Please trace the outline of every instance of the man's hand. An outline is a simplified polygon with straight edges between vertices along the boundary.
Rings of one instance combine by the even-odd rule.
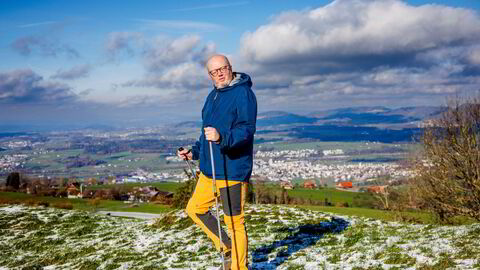
[[[193,156],[193,153],[192,155],[191,150],[183,149],[185,148],[181,147],[177,150],[177,156],[183,159],[184,160],[192,160]]]
[[[203,129],[205,130],[204,131],[206,140],[214,142],[218,142],[220,139],[220,135],[215,128],[211,127],[207,127]]]

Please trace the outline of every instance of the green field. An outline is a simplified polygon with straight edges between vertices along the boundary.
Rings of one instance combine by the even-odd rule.
[[[294,198],[312,199],[313,200],[322,202],[326,199],[334,205],[338,203],[348,203],[349,206],[361,206],[356,202],[375,199],[370,193],[356,192],[344,191],[338,190],[334,188],[327,188],[315,189],[295,188],[295,189],[287,191],[288,195]]]
[[[152,186],[158,188],[159,190],[171,192],[175,192],[177,188],[181,186],[182,184],[183,183],[173,182],[152,182],[150,183],[131,183],[119,184],[99,185],[95,185],[86,187],[86,189],[96,190],[103,189],[107,189],[116,188],[130,190],[136,187]]]
[[[295,188],[295,189],[287,191],[288,195],[293,198],[309,199],[320,202],[324,202],[326,200],[334,205],[342,203],[346,203],[350,206],[357,207],[363,207],[365,201],[371,201],[376,199],[369,193],[357,192],[344,191],[333,188],[310,189],[300,188]],[[154,182],[150,183],[128,183],[122,184],[100,185],[88,186],[85,188],[94,190],[116,188],[123,190],[130,190],[136,187],[153,186],[163,191],[175,192],[182,184],[177,182]],[[271,189],[279,191],[282,189],[275,183],[269,183],[268,185]],[[255,191],[255,184],[253,188]]]
[[[107,200],[100,200],[99,205],[95,206],[91,203],[93,200],[85,199],[70,199],[53,197],[43,196],[37,196],[16,192],[0,192],[0,205],[2,202],[29,204],[38,204],[42,202],[47,202],[50,206],[54,206],[56,204],[66,204],[71,203],[74,210],[94,211],[98,210],[107,211],[139,212],[150,213],[160,213],[167,212],[172,210],[169,206],[152,203],[147,203],[139,204],[134,207],[121,201]]]
[[[276,151],[289,150],[314,149],[319,149],[323,150],[330,149],[341,149],[347,152],[363,150],[380,150],[387,147],[390,148],[395,148],[401,151],[412,151],[418,147],[414,144],[391,144],[387,143],[365,142],[327,142],[323,141],[307,142],[298,143],[285,141],[287,142],[276,142],[260,144],[256,145],[257,148],[261,150],[263,148],[269,148],[273,147]]]
[[[39,155],[32,155],[30,159],[26,162],[25,167],[28,170],[32,170],[36,171],[45,170],[49,176],[72,177],[99,177],[125,173],[130,173],[140,168],[152,172],[160,172],[164,171],[175,172],[181,171],[185,166],[182,162],[169,162],[165,160],[164,156],[158,153],[143,153],[123,152],[105,155],[86,154],[83,150],[65,150]],[[76,157],[75,156],[88,157],[92,160],[101,160],[107,162],[96,166],[88,166],[67,168],[66,161],[69,157]],[[32,153],[25,153],[30,155]]]

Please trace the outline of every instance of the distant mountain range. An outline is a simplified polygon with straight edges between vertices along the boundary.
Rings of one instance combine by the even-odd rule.
[[[257,117],[257,142],[264,142],[289,139],[335,141],[372,141],[387,142],[410,141],[421,131],[419,124],[425,120],[439,117],[446,109],[446,107],[431,107],[427,106],[417,107],[403,107],[393,109],[381,106],[373,106],[369,107],[351,107],[317,111],[303,115],[282,111],[270,111],[259,113]],[[99,124],[80,127],[80,122],[75,126],[60,126],[56,128],[44,126],[0,125],[0,138],[21,136],[29,133],[24,132],[39,132],[53,130],[75,130],[84,129],[108,131],[112,131],[120,129],[109,125]],[[170,135],[181,135],[190,134],[195,130],[202,127],[201,121],[186,121],[170,125],[164,130]]]
[[[257,123],[257,140],[263,142],[287,139],[334,141],[373,141],[389,143],[396,142],[409,142],[416,141],[421,133],[420,123],[425,120],[439,117],[446,109],[446,107],[405,107],[393,109],[380,106],[372,107],[355,107],[343,108],[313,112],[306,115],[301,115],[280,111],[269,111],[258,114]]]
[[[15,137],[29,135],[29,133],[21,132],[0,132],[0,138],[7,137]],[[0,152],[2,148],[0,146]]]
[[[281,125],[302,124],[327,125],[341,125],[352,126],[405,124],[409,124],[427,119],[438,117],[441,113],[445,111],[446,107],[405,107],[394,109],[378,106],[373,107],[356,107],[342,108],[330,110],[312,112],[307,115],[301,115],[280,111],[269,111],[258,114],[257,126],[262,127]]]
[[[270,111],[268,112],[260,113],[257,117],[257,125],[262,127],[267,126],[281,125],[298,124],[312,124],[318,121],[318,118],[314,117],[304,116],[286,112],[278,111]]]
[[[200,121],[183,121],[185,122],[181,122],[174,125],[175,128],[201,128],[202,126],[202,122]]]

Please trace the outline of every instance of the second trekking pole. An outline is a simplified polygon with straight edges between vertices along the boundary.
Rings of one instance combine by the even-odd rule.
[[[189,169],[192,175],[192,178],[196,180],[198,180],[196,172],[192,167],[192,166],[186,155],[188,154],[188,152],[185,156],[185,162],[186,162]],[[182,147],[178,148],[178,151],[183,151],[184,149],[185,148]],[[188,174],[187,175],[188,177]]]
[[[222,244],[222,237],[220,221],[219,217],[218,198],[217,190],[216,185],[216,177],[214,160],[213,156],[212,141],[209,141],[209,145],[210,155],[212,170],[212,175],[213,191],[215,199],[216,216],[218,224],[219,245],[222,262],[222,266],[223,270],[225,270],[225,261]]]

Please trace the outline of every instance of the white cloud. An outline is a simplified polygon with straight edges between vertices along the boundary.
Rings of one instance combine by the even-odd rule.
[[[165,40],[164,38],[158,39],[145,51],[145,60],[147,64],[149,70],[156,70],[164,68],[165,66],[174,65],[190,59],[194,50],[199,44],[201,38],[196,35],[187,35],[173,40]]]
[[[72,80],[74,79],[83,78],[88,76],[92,68],[90,65],[86,64],[82,65],[75,66],[67,70],[61,69],[57,70],[57,72],[50,78],[57,79]]]
[[[470,64],[480,67],[480,46],[478,47],[472,48],[471,50],[467,52],[467,59]]]
[[[105,44],[105,48],[110,58],[115,58],[119,53],[124,53],[130,56],[134,55],[136,48],[141,47],[144,41],[144,37],[142,33],[136,32],[112,32],[108,34],[107,39]]]
[[[68,85],[44,80],[41,76],[28,69],[24,69],[20,70],[15,70],[3,73],[0,73],[0,103],[14,104],[33,103],[37,103],[60,104],[71,101],[75,101],[77,97]]]
[[[215,53],[215,44],[211,43],[202,44],[200,36],[194,35],[185,35],[178,38],[173,39],[162,36],[156,37],[146,42],[142,53],[144,67],[146,72],[143,78],[128,81],[121,85],[125,87],[154,87],[160,90],[173,87],[179,89],[193,91],[199,88],[204,88],[209,86],[209,81],[204,65],[209,56]]]
[[[51,35],[31,35],[18,38],[11,43],[11,48],[18,53],[24,56],[29,56],[34,53],[37,53],[43,56],[50,57],[56,57],[59,55],[65,55],[71,58],[77,58],[81,56],[78,51],[67,44],[63,44],[57,40]]]
[[[41,26],[55,24],[59,23],[56,21],[46,21],[44,22],[40,22],[25,24],[17,26],[20,28],[27,28]]]
[[[410,6],[400,0],[337,0],[329,5],[315,9],[304,11],[287,12],[274,18],[272,22],[244,35],[242,41],[242,54],[252,61],[260,63],[282,63],[296,59],[302,62],[313,62],[320,61],[326,64],[334,62],[341,65],[340,57],[347,57],[411,53],[458,43],[478,42],[480,38],[480,19],[474,11],[435,5],[426,5],[418,7]]]
[[[137,89],[146,88],[157,88],[159,92],[168,89],[174,88],[192,91],[201,87],[207,87],[208,83],[208,78],[204,69],[204,65],[209,56],[215,53],[215,44],[210,42],[203,44],[199,35],[184,35],[177,38],[173,38],[161,35],[148,38],[142,34],[137,32],[115,32],[109,34],[106,43],[107,53],[111,56],[117,55],[123,51],[130,55],[137,54],[144,68],[144,75],[142,78],[132,79],[122,83],[114,84],[117,90],[118,86],[125,87],[134,87]],[[147,104],[140,101],[144,97],[149,95],[141,95],[142,98],[137,98],[135,104]],[[132,102],[128,101],[123,103],[128,104]]]
[[[480,16],[473,10],[436,5],[413,6],[398,0],[337,0],[328,5],[313,9],[286,12],[272,18],[270,22],[244,34],[242,38],[239,55],[235,57],[241,61],[241,66],[252,75],[253,83],[259,97],[261,110],[292,108],[299,110],[316,110],[320,106],[333,109],[337,106],[378,105],[380,101],[395,106],[422,104],[442,105],[446,95],[475,91],[480,81],[479,55],[480,35]]]
[[[209,86],[209,82],[207,74],[204,67],[194,62],[185,62],[171,67],[167,69],[163,69],[161,73],[149,73],[146,77],[139,80],[132,80],[121,85],[125,87],[155,87],[161,90],[171,88],[191,90],[197,90],[200,88],[204,88]]]

